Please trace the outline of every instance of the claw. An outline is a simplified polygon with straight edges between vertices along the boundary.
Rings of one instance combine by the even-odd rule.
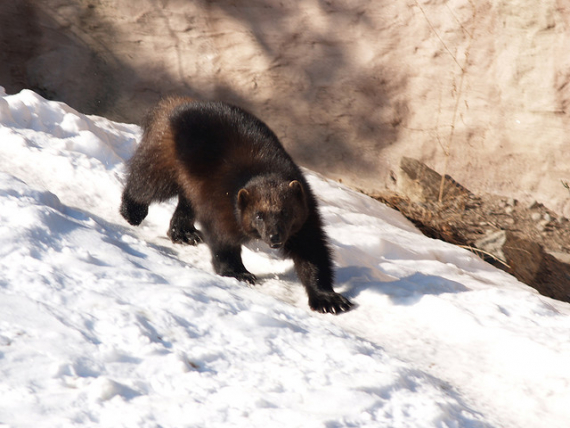
[[[238,274],[235,276],[238,280],[249,283],[249,284],[254,285],[257,279],[255,275],[248,272],[246,273],[242,273]]]
[[[311,309],[321,313],[329,313],[337,315],[341,313],[349,311],[353,305],[350,301],[343,296],[337,293],[333,292],[331,293],[324,293],[317,296],[310,297],[309,304]]]
[[[199,230],[195,229],[191,230],[180,230],[176,228],[171,228],[167,234],[173,243],[185,244],[195,246],[200,243],[204,242],[203,234]]]

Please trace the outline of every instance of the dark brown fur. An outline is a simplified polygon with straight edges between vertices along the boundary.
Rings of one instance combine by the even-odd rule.
[[[331,258],[315,198],[302,173],[282,147],[274,133],[261,121],[243,110],[223,103],[194,102],[187,98],[167,98],[159,103],[146,119],[142,141],[129,164],[129,173],[122,200],[121,213],[132,225],[139,225],[146,216],[150,203],[178,196],[179,202],[170,223],[168,234],[173,242],[196,244],[204,240],[211,250],[213,266],[217,273],[253,283],[256,277],[246,270],[241,259],[241,245],[252,239],[261,239],[273,248],[280,249],[285,256],[293,259],[297,273],[307,292],[311,308],[321,312],[339,313],[350,309],[351,303],[332,289],[333,275]],[[200,223],[202,231],[198,231],[194,226],[195,220]]]

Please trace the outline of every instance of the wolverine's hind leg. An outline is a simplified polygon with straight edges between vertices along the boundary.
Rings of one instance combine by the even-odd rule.
[[[128,174],[122,197],[122,201],[120,209],[121,215],[131,224],[136,226],[140,224],[148,214],[148,208],[151,203],[156,202],[164,201],[176,196],[179,192],[179,187],[175,177],[170,170],[158,166],[155,160],[160,158],[157,152],[145,147],[152,143],[144,139],[130,161]]]
[[[167,234],[173,243],[180,243],[192,245],[196,245],[203,242],[203,237],[201,232],[196,229],[194,225],[195,219],[194,211],[190,201],[181,194],[179,194],[179,201],[176,209],[171,219],[169,229]]]
[[[138,226],[144,219],[147,216],[149,204],[144,203],[140,203],[134,200],[125,189],[122,196],[122,201],[121,205],[120,210],[121,215],[132,225]]]

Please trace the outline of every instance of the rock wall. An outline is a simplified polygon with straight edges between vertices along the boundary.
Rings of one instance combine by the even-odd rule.
[[[103,115],[117,120],[139,122],[145,110],[164,94],[181,93],[205,99],[225,99],[247,108],[269,123],[295,158],[302,164],[348,184],[371,192],[395,185],[395,173],[402,155],[418,158],[441,173],[448,173],[472,190],[504,194],[524,200],[535,199],[570,218],[570,194],[561,181],[570,181],[570,160],[565,149],[569,146],[570,58],[570,6],[561,0],[390,0],[310,0],[296,1],[274,0],[239,2],[232,0],[23,0],[0,3],[0,83],[10,94],[28,86],[46,97],[63,101],[84,112]]]

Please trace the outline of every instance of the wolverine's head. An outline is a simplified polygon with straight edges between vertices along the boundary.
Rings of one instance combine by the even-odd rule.
[[[250,237],[263,240],[272,248],[278,249],[283,247],[289,238],[301,228],[307,219],[308,211],[305,191],[301,182],[294,180],[290,181],[272,177],[261,176],[253,179],[237,193],[237,216],[245,233]]]

